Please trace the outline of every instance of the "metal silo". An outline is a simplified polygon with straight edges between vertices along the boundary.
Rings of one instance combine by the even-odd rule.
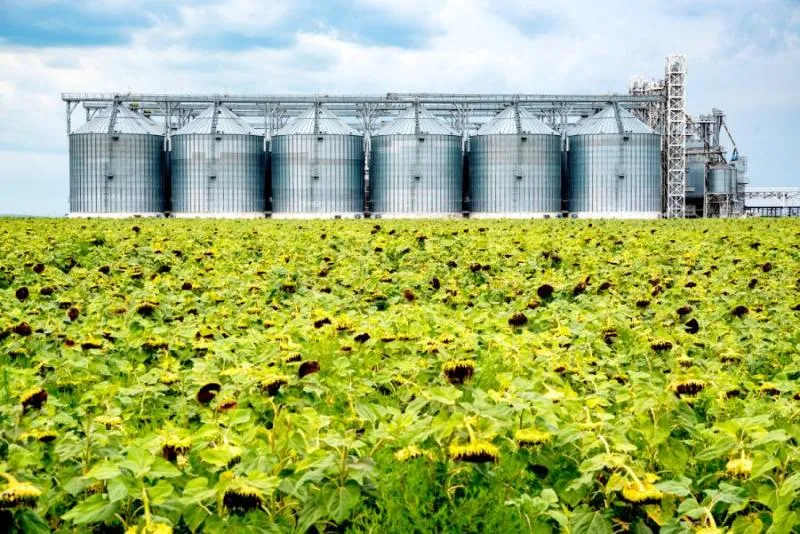
[[[157,124],[120,104],[115,104],[98,112],[92,119],[69,135],[70,157],[70,217],[93,217],[156,216],[162,215],[165,208],[163,165],[164,135]]]
[[[689,142],[687,145],[687,159],[686,190],[686,199],[694,201],[704,199],[707,158],[703,154],[691,153],[703,150],[703,143]]]
[[[610,105],[593,116],[585,119],[569,131],[570,167],[569,200],[570,211],[581,217],[640,218],[657,218],[662,213],[661,137],[626,110],[616,105]]]
[[[172,214],[178,217],[263,217],[265,213],[264,137],[258,134],[245,122],[223,105],[214,104],[171,136],[171,172]]]
[[[561,209],[561,136],[533,116],[526,110],[515,105],[508,108],[482,127],[470,141],[469,163],[470,169],[471,217],[527,217],[546,214],[556,215]]]
[[[375,134],[371,139],[370,188],[374,216],[403,217],[453,216],[462,214],[462,186],[463,168],[461,136],[419,105],[413,105]]]
[[[272,216],[276,218],[352,217],[361,217],[364,211],[364,138],[331,112],[319,106],[315,106],[294,119],[272,137],[271,156]]]
[[[736,168],[726,164],[720,164],[710,167],[708,174],[708,191],[710,194],[727,195],[734,195],[737,190],[737,186],[738,172]]]

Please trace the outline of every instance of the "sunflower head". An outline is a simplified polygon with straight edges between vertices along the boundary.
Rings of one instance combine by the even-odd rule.
[[[48,397],[47,391],[39,387],[35,387],[25,391],[20,397],[20,402],[23,407],[24,411],[28,411],[30,409],[38,409],[44,404]]]
[[[759,388],[759,392],[765,395],[770,396],[776,396],[780,395],[780,389],[774,384],[770,382],[763,382]]]
[[[126,534],[172,534],[173,530],[172,527],[164,523],[153,523],[149,526],[145,525],[141,526],[134,526],[126,530]]]
[[[122,425],[122,421],[120,417],[116,416],[101,415],[95,418],[95,422],[106,427],[107,429],[111,429]]]
[[[544,445],[550,442],[553,436],[548,432],[535,429],[521,429],[515,433],[514,439],[520,447],[534,447]]]
[[[50,443],[54,441],[58,436],[56,432],[49,430],[35,430],[31,432],[26,434],[25,433],[23,437],[41,442],[42,443]]]
[[[169,386],[173,385],[178,382],[179,382],[180,378],[178,374],[168,371],[162,372],[159,378],[159,382],[164,385]]]
[[[445,363],[442,368],[443,373],[447,379],[452,384],[462,384],[472,378],[475,370],[475,362],[472,360],[453,360]]]
[[[701,392],[705,387],[705,382],[702,380],[690,378],[688,379],[681,380],[672,384],[671,389],[678,397],[689,396],[694,396]]]
[[[0,510],[5,509],[10,509],[24,507],[34,507],[36,504],[42,492],[33,485],[27,483],[14,481],[5,489],[0,494]]]
[[[490,442],[482,441],[475,441],[465,444],[451,444],[449,451],[449,457],[455,461],[460,461],[474,463],[481,463],[498,462],[500,453],[498,448]]]
[[[414,445],[410,445],[395,452],[394,456],[399,462],[404,462],[418,458],[424,455],[423,451]]]
[[[261,380],[260,385],[261,389],[269,396],[273,396],[277,395],[281,387],[288,384],[288,377],[281,375],[267,375]]]
[[[244,484],[240,484],[231,487],[226,490],[223,496],[223,506],[232,513],[243,513],[263,507],[264,499],[262,493],[257,488]]]
[[[191,448],[191,439],[187,437],[181,437],[174,435],[169,435],[164,439],[162,447],[162,456],[169,461],[175,461],[179,455],[186,455]]]
[[[656,504],[660,502],[664,494],[654,486],[651,482],[641,481],[629,481],[623,486],[622,493],[623,498],[628,502],[634,504]]]
[[[198,402],[203,404],[207,404],[216,397],[217,393],[221,390],[221,384],[214,382],[209,382],[202,386],[199,390],[196,396]]]
[[[743,457],[730,460],[726,465],[726,471],[729,476],[737,478],[748,478],[752,470],[752,460],[743,456]]]

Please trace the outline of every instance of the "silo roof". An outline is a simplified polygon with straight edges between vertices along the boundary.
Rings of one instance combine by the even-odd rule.
[[[494,118],[482,126],[477,133],[477,135],[496,135],[535,134],[556,135],[554,131],[524,108],[516,107],[519,111],[519,124],[517,121],[515,110],[515,106],[510,106],[501,112]]]
[[[592,116],[582,120],[568,131],[570,136],[579,135],[610,134],[628,133],[637,134],[654,134],[655,132],[644,123],[638,119],[626,109],[620,106],[609,105],[599,112]],[[619,111],[619,118],[616,112],[617,108]],[[622,128],[622,133],[620,130],[620,124]]]
[[[90,121],[78,128],[72,133],[77,134],[99,134],[106,133],[129,134],[140,134],[163,135],[163,131],[159,125],[150,119],[139,114],[122,105],[117,105],[108,107],[98,111]],[[110,131],[112,113],[116,106],[117,113],[114,122],[113,131]]]
[[[312,107],[290,121],[282,128],[277,131],[274,135],[278,136],[285,135],[313,135],[317,134],[332,135],[360,135],[359,133],[330,111],[322,107],[317,108],[317,119],[315,122],[315,108]]]
[[[249,124],[236,115],[229,109],[223,105],[212,105],[183,127],[178,130],[174,135],[205,134],[212,134],[258,135]],[[216,126],[214,126],[215,119],[213,118],[216,110]]]
[[[375,136],[428,134],[435,135],[459,135],[458,133],[440,120],[427,110],[418,105],[418,115],[413,105],[405,110],[394,120],[388,123],[374,134]],[[417,114],[418,116],[419,129],[417,132]]]

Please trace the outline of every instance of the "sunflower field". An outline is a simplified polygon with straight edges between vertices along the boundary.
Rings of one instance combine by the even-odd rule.
[[[0,532],[123,532],[132,533],[362,532],[775,533],[800,533],[800,224],[790,220],[688,221],[197,221],[151,220],[103,221],[0,219]]]

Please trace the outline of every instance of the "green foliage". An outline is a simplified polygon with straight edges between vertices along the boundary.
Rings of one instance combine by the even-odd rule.
[[[800,522],[800,231],[793,221],[319,221],[58,221],[0,220],[0,474],[0,530],[12,532],[171,532],[568,532],[572,533],[667,532],[792,533]]]

